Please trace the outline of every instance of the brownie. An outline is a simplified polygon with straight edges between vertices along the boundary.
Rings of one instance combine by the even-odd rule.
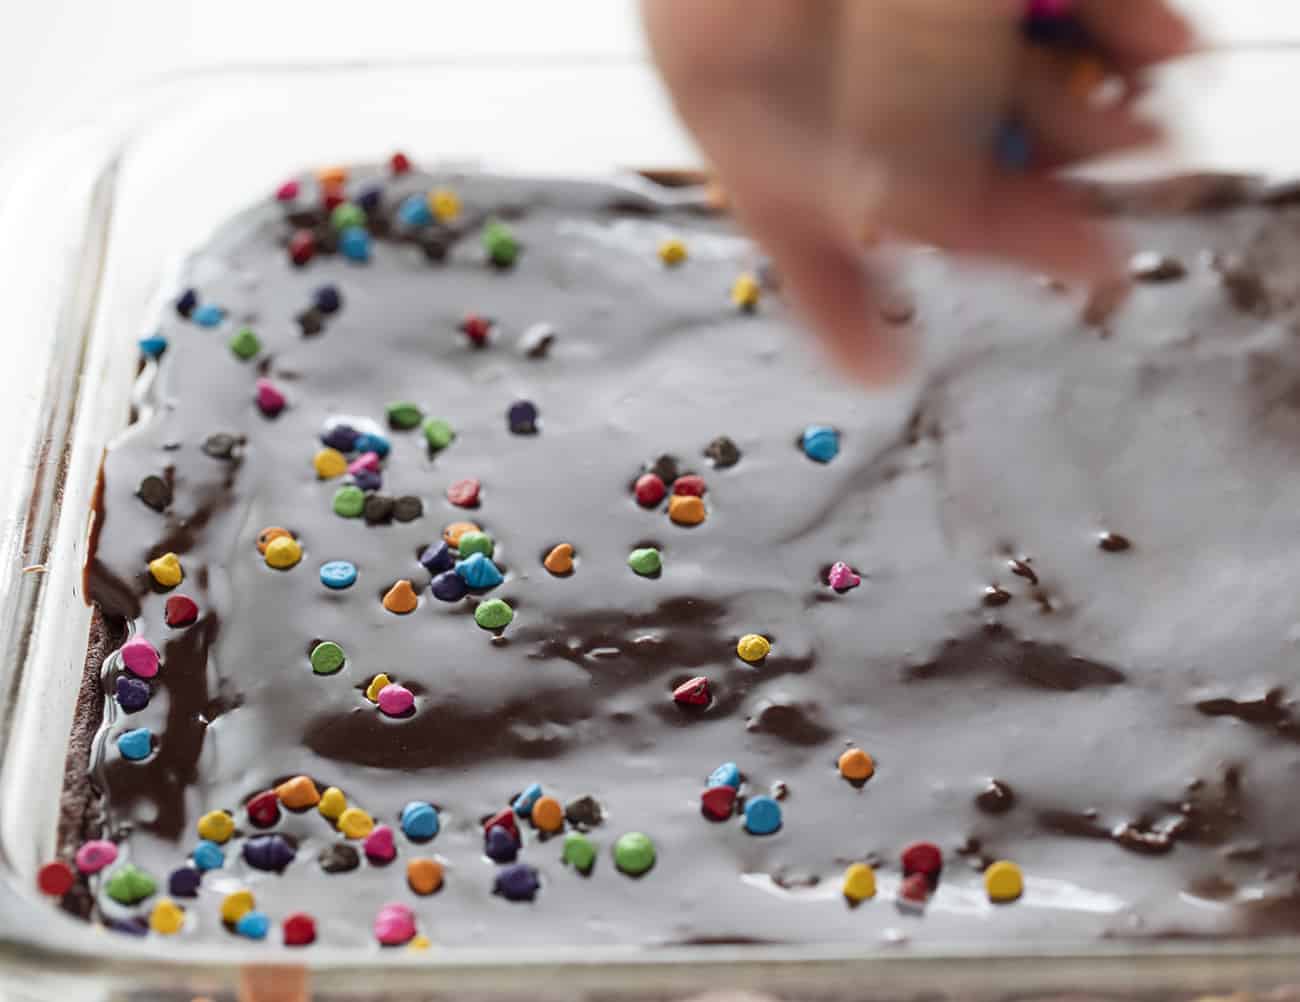
[[[118,634],[93,644],[87,671],[107,697],[81,703],[78,734],[99,731],[88,772],[103,830],[64,826],[69,842],[100,833],[160,882],[192,860],[207,812],[227,811],[235,825],[220,869],[204,873],[179,940],[238,936],[219,916],[225,895],[246,887],[271,926],[306,912],[323,946],[374,945],[379,910],[400,903],[438,946],[812,942],[1043,947],[1118,937],[1265,935],[1299,928],[1300,823],[1288,801],[1300,760],[1294,688],[1300,567],[1288,544],[1300,535],[1300,208],[1247,182],[1197,178],[1094,193],[1139,251],[1130,295],[1093,296],[1029,274],[915,249],[902,257],[886,321],[924,343],[924,364],[900,387],[871,393],[842,381],[800,330],[771,269],[702,192],[630,180],[580,181],[392,170],[382,166],[299,180],[236,216],[190,259],[139,377],[140,419],[107,454],[87,583],[104,620],[161,651],[145,708],[124,712],[115,688],[126,670]],[[393,829],[396,858],[377,861],[317,808],[259,795],[299,775]],[[534,785],[569,809],[557,826],[516,813],[517,860],[483,825]],[[88,881],[97,922],[149,917],[159,895],[129,907],[107,900],[105,874]],[[1018,900],[990,902],[991,863],[1008,860],[1024,877]],[[431,842],[407,837],[400,820],[411,802],[433,806],[440,828]],[[419,857],[445,866],[441,890],[423,897],[408,886],[407,863]],[[846,871],[856,862],[873,868],[875,897],[846,901]],[[469,521],[484,533],[461,552],[435,552],[450,524]],[[170,588],[151,577],[149,561],[176,554],[184,580]],[[319,674],[310,655],[325,640],[343,648],[342,668]],[[596,848],[589,873],[564,848],[577,834]],[[265,863],[272,834],[292,859],[267,870]],[[198,604],[190,626],[173,603],[178,594]],[[522,401],[537,408],[531,429],[516,421]],[[387,675],[392,717],[375,700]],[[531,901],[510,895],[535,875]]]

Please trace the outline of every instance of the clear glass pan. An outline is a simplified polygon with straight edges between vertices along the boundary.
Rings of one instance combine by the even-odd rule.
[[[572,948],[536,954],[495,947],[413,954],[290,952],[269,943],[180,948],[162,959],[152,944],[96,931],[35,899],[33,873],[54,848],[66,740],[80,683],[89,615],[80,595],[87,517],[101,450],[128,422],[136,339],[146,332],[171,268],[222,219],[304,165],[378,159],[399,145],[419,160],[478,164],[526,172],[606,173],[622,167],[691,164],[695,159],[648,67],[634,59],[486,61],[217,71],[157,81],[74,129],[49,138],[22,163],[0,214],[0,275],[6,276],[8,316],[28,348],[0,371],[0,413],[9,432],[10,476],[0,487],[0,554],[12,572],[0,579],[0,849],[0,988],[14,998],[187,998],[233,990],[242,964],[309,964],[321,997],[420,999],[449,991],[523,997],[681,997],[721,986],[760,988],[791,998],[988,998],[1076,995],[1166,998],[1262,990],[1300,981],[1300,956],[1293,941],[1133,944],[1094,942],[1069,953],[1035,954],[1010,941],[998,955],[892,948],[683,947],[657,950]],[[1107,169],[1120,177],[1198,167],[1300,178],[1300,110],[1275,97],[1296,92],[1300,63],[1285,52],[1256,52],[1177,66],[1154,98],[1158,107],[1187,108],[1165,155]]]

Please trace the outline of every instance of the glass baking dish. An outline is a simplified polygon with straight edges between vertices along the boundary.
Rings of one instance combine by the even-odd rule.
[[[20,999],[227,997],[247,964],[307,964],[320,998],[422,999],[448,992],[514,997],[678,998],[721,987],[760,989],[789,998],[989,998],[1076,995],[1158,998],[1269,990],[1300,982],[1300,956],[1293,941],[1086,943],[1071,951],[1034,952],[1010,941],[997,953],[870,944],[813,948],[775,945],[523,950],[482,947],[396,955],[374,951],[293,953],[272,944],[186,945],[163,957],[147,942],[94,930],[36,899],[33,874],[55,849],[66,741],[81,680],[89,617],[80,589],[88,513],[101,451],[129,423],[137,338],[146,333],[174,268],[218,223],[283,177],[309,165],[379,159],[400,145],[417,160],[546,173],[607,174],[622,168],[696,163],[649,66],[632,58],[489,60],[219,71],[174,77],[98,111],[98,118],[44,140],[18,167],[0,214],[0,232],[22,236],[0,244],[0,274],[7,276],[9,317],[26,348],[0,375],[0,410],[8,419],[11,476],[0,490],[0,550],[12,571],[0,581],[0,878],[7,896],[0,912],[0,989]],[[1297,81],[1297,61],[1284,50],[1194,60],[1172,70],[1153,98],[1157,107],[1185,107],[1169,151],[1105,168],[1111,177],[1151,176],[1186,166],[1300,178],[1300,148],[1287,148],[1284,138],[1300,134],[1300,111],[1274,100],[1265,131],[1251,112],[1262,94],[1289,93]]]

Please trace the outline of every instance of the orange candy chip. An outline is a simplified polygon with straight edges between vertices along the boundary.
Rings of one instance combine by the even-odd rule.
[[[560,831],[564,824],[564,808],[556,798],[548,796],[543,796],[536,801],[531,812],[531,819],[534,825],[541,831],[551,833]]]
[[[418,597],[410,581],[405,578],[396,582],[383,597],[382,603],[385,609],[396,614],[403,615],[412,612],[418,605]]]
[[[874,773],[874,762],[871,756],[862,749],[854,747],[846,750],[839,758],[838,763],[839,771],[844,778],[852,782],[862,782],[870,778]]]
[[[317,179],[322,185],[340,185],[346,182],[348,178],[348,169],[344,166],[331,165],[318,169],[316,173]]]
[[[572,572],[574,568],[574,547],[568,543],[560,543],[551,549],[543,560],[544,567],[552,574],[558,576],[563,576]]]
[[[444,870],[443,864],[439,861],[425,858],[416,858],[410,860],[407,865],[407,878],[409,886],[416,894],[425,895],[432,894],[440,888],[443,882]]]
[[[291,537],[292,535],[288,530],[275,526],[271,526],[263,529],[257,536],[256,545],[260,554],[265,555],[269,545],[275,538]]]
[[[462,536],[470,532],[482,532],[481,528],[477,524],[470,522],[453,522],[443,529],[443,539],[449,546],[457,547]]]
[[[692,526],[702,523],[706,517],[706,511],[703,499],[697,496],[689,495],[672,495],[669,500],[668,514],[671,521],[679,525]]]
[[[320,802],[320,794],[313,780],[305,775],[298,775],[275,787],[275,792],[279,800],[286,807],[292,809],[303,809],[315,806]]]

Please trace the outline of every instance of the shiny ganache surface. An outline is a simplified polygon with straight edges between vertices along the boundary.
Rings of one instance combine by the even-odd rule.
[[[430,800],[443,812],[440,835],[419,848],[398,834],[396,862],[326,873],[317,854],[343,838],[314,811],[280,817],[298,855],[281,874],[250,870],[233,840],[223,869],[205,875],[188,936],[221,937],[220,895],[246,885],[274,921],[298,910],[316,915],[323,943],[365,946],[378,908],[404,901],[435,943],[591,944],[761,940],[949,944],[1071,943],[1104,937],[1278,932],[1299,928],[1300,825],[1289,797],[1300,762],[1293,703],[1300,568],[1289,543],[1300,534],[1300,343],[1296,339],[1300,212],[1287,206],[1237,205],[1123,223],[1146,258],[1134,294],[1100,329],[1082,320],[1083,293],[919,250],[902,262],[908,322],[926,344],[925,368],[898,390],[870,395],[842,383],[817,356],[771,288],[753,313],[736,310],[727,293],[738,273],[761,262],[729,224],[629,185],[358,171],[350,183],[382,179],[385,219],[404,196],[446,183],[465,200],[465,233],[439,262],[380,227],[368,265],[323,255],[299,269],[288,262],[286,209],[270,199],[237,217],[188,263],[184,283],[229,312],[221,327],[204,330],[166,307],[159,323],[170,347],[141,373],[140,419],[106,458],[98,543],[88,573],[93,599],[163,651],[150,706],[127,716],[109,700],[92,770],[129,857],[162,878],[192,850],[201,813],[225,807],[254,835],[241,804],[285,777],[304,772],[393,826],[407,800]],[[411,400],[455,427],[455,442],[432,455],[419,431],[391,431],[382,492],[422,498],[421,518],[379,526],[337,516],[311,462],[323,425],[341,415],[382,422],[392,400]],[[522,859],[541,871],[541,892],[527,905],[496,897],[479,821],[534,781],[565,802],[590,794],[604,807],[595,872],[585,878],[560,862],[561,843],[524,825]],[[473,623],[474,597],[450,605],[433,599],[417,556],[450,522],[468,517],[493,535],[515,621],[497,637]],[[783,784],[783,828],[763,838],[701,816],[699,796],[712,769],[736,760],[752,796]],[[635,503],[630,482],[662,453],[707,480],[707,521],[689,529]],[[898,909],[899,850],[920,839],[944,848],[943,878],[924,912]],[[180,555],[198,623],[170,630],[145,562],[171,549]],[[513,269],[488,266],[477,230],[487,213],[508,217],[524,248]],[[1027,892],[1013,905],[988,904],[979,868],[1000,857],[1024,868]],[[629,830],[652,836],[658,863],[638,880],[614,870],[612,843]],[[305,556],[291,571],[269,569],[254,542],[267,525],[295,532]],[[415,693],[414,715],[388,720],[363,695],[378,671]],[[442,891],[419,899],[405,885],[405,860],[433,853],[449,867]],[[851,909],[839,892],[843,868],[858,859],[878,866],[879,896]],[[841,454],[820,465],[797,448],[808,424],[838,428]],[[111,739],[140,725],[154,729],[158,749],[146,763],[123,761]],[[323,283],[337,284],[344,304],[311,335],[299,318]],[[849,743],[873,755],[877,773],[859,788],[839,777],[835,761]],[[307,654],[320,638],[342,644],[348,662],[332,677],[314,675]],[[698,674],[709,677],[714,702],[703,710],[674,705],[672,688]],[[340,558],[357,564],[358,583],[337,593],[321,586],[319,565]],[[380,597],[403,577],[421,594],[412,615],[389,614]],[[259,374],[286,392],[288,408],[270,420],[253,403]],[[537,434],[511,434],[506,409],[521,398],[540,408]],[[772,639],[772,654],[754,667],[736,657],[736,639],[754,631]],[[444,490],[466,476],[483,481],[479,509],[450,506]],[[494,319],[491,343],[476,349],[457,329],[468,311]],[[652,543],[664,553],[659,577],[633,574],[628,551]],[[555,578],[541,560],[560,541],[575,546],[575,573]],[[261,337],[262,354],[241,362],[227,342],[245,324]],[[860,587],[836,594],[824,575],[840,559],[863,575]],[[717,468],[704,452],[720,434],[735,439],[740,461]],[[172,487],[161,513],[135,495],[150,474]],[[665,268],[656,249],[669,236],[684,239],[690,259]],[[519,341],[539,322],[555,327],[547,351]],[[235,437],[232,459],[203,451],[212,434]]]

